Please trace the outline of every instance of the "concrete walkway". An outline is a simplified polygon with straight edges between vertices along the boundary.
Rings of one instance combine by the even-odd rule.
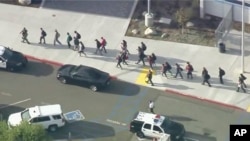
[[[37,58],[65,64],[81,64],[91,66],[105,71],[122,80],[143,85],[147,85],[144,81],[147,69],[141,65],[134,64],[138,59],[136,50],[142,40],[148,47],[145,53],[148,54],[155,53],[157,56],[157,62],[154,75],[153,80],[156,85],[153,88],[174,92],[203,99],[231,105],[244,109],[248,109],[250,105],[250,90],[246,93],[240,93],[236,92],[238,77],[240,73],[240,51],[237,44],[233,44],[227,41],[229,48],[226,53],[222,54],[218,52],[218,48],[161,41],[129,37],[124,36],[128,25],[131,13],[127,11],[133,11],[134,2],[130,1],[126,3],[116,3],[116,7],[108,7],[109,12],[104,12],[100,11],[95,13],[91,9],[95,8],[100,10],[99,4],[94,7],[89,3],[89,11],[80,11],[76,9],[81,9],[81,5],[71,4],[67,10],[63,10],[63,5],[56,5],[56,0],[49,3],[44,2],[44,8],[31,8],[0,4],[0,43],[5,46],[8,46],[23,53]],[[166,61],[172,64],[178,63],[184,68],[187,61],[191,62],[194,68],[194,80],[187,80],[185,71],[183,74],[185,79],[166,78],[161,76],[160,71],[160,65]],[[82,36],[82,40],[86,47],[87,57],[79,57],[77,52],[67,48],[66,43],[66,33],[69,32],[73,35],[73,30],[77,30]],[[116,61],[115,57],[120,50],[120,43],[124,38],[128,43],[128,48],[131,54],[129,57],[128,66],[124,66],[123,70],[116,68]],[[94,54],[95,48],[95,38],[100,39],[102,36],[106,38],[108,53],[102,56]],[[210,74],[212,87],[201,85],[201,72],[203,67],[206,67]],[[31,43],[30,45],[21,43],[21,34],[19,34],[23,27],[27,27],[29,34],[28,38]],[[46,45],[38,44],[40,35],[40,27],[43,27],[47,33],[46,41]],[[222,67],[226,72],[224,85],[219,84],[218,73],[218,67]],[[56,28],[61,35],[60,40],[64,45],[53,46],[54,32]],[[250,60],[250,53],[246,50],[245,63],[245,69],[247,72],[250,68],[248,63]],[[250,78],[250,75],[248,71],[245,75]],[[171,70],[175,73],[175,67]],[[249,78],[245,83],[249,83]],[[76,8],[72,10],[71,6]],[[111,14],[115,12],[115,16]]]

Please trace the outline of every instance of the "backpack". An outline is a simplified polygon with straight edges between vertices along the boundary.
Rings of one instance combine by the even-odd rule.
[[[104,41],[104,46],[108,45],[107,44],[107,41],[105,39]]]
[[[69,41],[72,41],[72,36],[69,36]]]
[[[206,76],[207,79],[210,79],[210,75],[208,73]]]
[[[190,71],[192,72],[194,70],[192,65],[190,65]]]
[[[78,32],[76,36],[78,39],[81,39],[81,36]]]
[[[142,47],[143,52],[144,51],[148,48],[144,45]]]
[[[43,29],[42,34],[42,35],[46,36],[47,35],[45,31]]]
[[[170,70],[172,69],[172,66],[169,64],[168,63],[167,69]]]
[[[222,75],[225,75],[225,71],[223,69],[222,71]]]

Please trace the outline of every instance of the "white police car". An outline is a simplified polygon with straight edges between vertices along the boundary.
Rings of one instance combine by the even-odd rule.
[[[27,59],[22,53],[12,50],[11,49],[0,45],[0,67],[1,69],[5,69],[11,71],[17,71],[22,69],[27,66],[28,61]]]

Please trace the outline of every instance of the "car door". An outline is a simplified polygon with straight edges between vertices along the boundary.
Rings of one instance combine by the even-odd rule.
[[[158,138],[159,138],[164,134],[163,129],[162,129],[158,126],[154,125],[153,128],[153,132],[152,130],[153,137]]]
[[[149,124],[145,123],[142,127],[142,132],[143,132],[145,136],[152,137],[153,133],[152,135],[152,128],[151,124]]]
[[[1,56],[0,58],[0,68],[2,68],[6,69],[7,68],[7,64],[5,60],[5,58],[4,60]]]
[[[76,74],[74,75],[73,76],[74,82],[78,85],[84,86],[88,86],[89,81],[87,76],[80,74],[82,75]]]
[[[45,116],[41,117],[36,117],[30,120],[29,122],[32,124],[37,124],[43,126],[43,128],[47,129],[50,123],[50,117],[48,116]]]

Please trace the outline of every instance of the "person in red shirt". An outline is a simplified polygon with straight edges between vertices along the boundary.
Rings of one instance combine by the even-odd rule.
[[[103,52],[107,53],[106,48],[105,49],[107,42],[105,41],[107,40],[102,37],[101,38],[101,51],[105,51]]]
[[[186,66],[187,76],[188,80],[189,78],[193,79],[193,74],[192,76],[193,68],[193,67],[188,61]]]

